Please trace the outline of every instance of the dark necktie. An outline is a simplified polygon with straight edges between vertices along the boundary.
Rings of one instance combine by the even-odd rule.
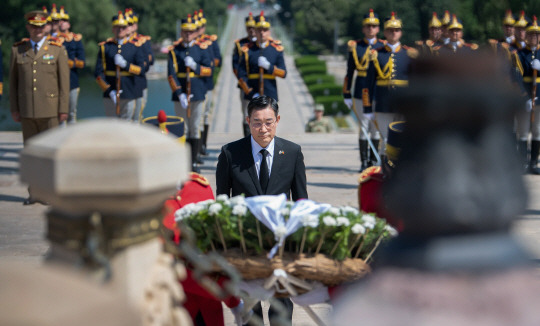
[[[266,149],[262,149],[260,152],[262,156],[261,164],[260,166],[259,181],[264,195],[265,194],[266,194],[269,178],[269,172],[266,157],[268,153]]]
[[[35,43],[34,46],[34,53],[37,54],[38,50],[38,43]]]

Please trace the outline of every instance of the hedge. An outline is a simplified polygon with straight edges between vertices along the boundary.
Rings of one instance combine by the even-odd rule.
[[[313,74],[306,76],[303,78],[305,83],[308,87],[312,85],[322,84],[331,83],[335,83],[335,79],[334,76],[325,74],[317,75],[319,74]]]
[[[325,111],[325,115],[335,115],[339,113],[345,114],[349,114],[350,112],[349,108],[345,104],[342,96],[333,95],[335,96],[321,96],[315,97],[315,104],[323,104]]]
[[[324,96],[342,95],[343,89],[343,87],[334,83],[327,83],[323,84],[318,84],[307,87],[309,91],[313,97]]]
[[[308,75],[317,74],[325,74],[327,73],[325,64],[324,66],[307,66],[298,68],[299,71],[302,76],[304,77]]]
[[[295,65],[298,67],[310,65],[317,65],[323,63],[324,65],[324,61],[320,60],[317,56],[313,55],[307,55],[309,56],[304,56],[295,58]]]

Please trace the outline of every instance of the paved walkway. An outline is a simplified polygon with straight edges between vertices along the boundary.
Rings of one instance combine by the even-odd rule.
[[[278,79],[281,120],[276,134],[301,145],[305,158],[309,197],[314,200],[339,205],[357,206],[357,183],[359,162],[356,133],[304,134],[304,125],[312,114],[313,102],[294,65],[291,57],[286,57],[288,75],[286,79]],[[13,260],[26,262],[30,264],[39,264],[48,247],[47,243],[43,240],[45,229],[43,214],[47,208],[38,204],[31,206],[23,206],[22,202],[27,195],[26,186],[20,183],[18,175],[18,166],[19,152],[22,148],[22,138],[20,132],[0,132],[0,263]],[[231,69],[231,43],[234,39],[242,36],[244,32],[243,21],[244,13],[240,13],[232,20],[230,42],[223,46],[224,62],[216,89],[215,110],[208,142],[210,154],[202,168],[202,172],[215,188],[215,172],[219,151],[222,145],[242,137],[239,91],[236,87],[236,81]],[[524,176],[529,192],[529,204],[523,216],[518,219],[514,225],[513,231],[533,253],[534,257],[540,262],[540,177]],[[295,309],[294,325],[314,325],[300,309]],[[318,305],[315,310],[324,318],[330,311],[329,305]],[[227,313],[227,325],[232,325],[231,315]]]

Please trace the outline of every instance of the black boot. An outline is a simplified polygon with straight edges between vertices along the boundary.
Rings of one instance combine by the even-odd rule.
[[[540,141],[533,140],[531,143],[530,161],[529,164],[529,173],[532,174],[539,175],[540,171],[537,166],[538,162],[538,158],[540,151]]]
[[[208,155],[207,148],[207,141],[209,126],[208,124],[204,124],[204,128],[202,132],[201,139],[201,147],[200,154],[204,156],[206,156]]]
[[[520,164],[523,173],[527,173],[529,172],[528,161],[528,151],[527,146],[528,148],[528,143],[529,142],[520,140],[517,144],[518,157]]]
[[[250,135],[250,129],[248,124],[247,123],[243,123],[243,129],[244,137],[248,137],[246,136]]]
[[[199,144],[199,139],[188,138],[186,141],[190,144],[191,152],[191,160],[192,172],[200,173],[200,171],[199,167],[197,163],[198,150]]]
[[[369,161],[370,166],[376,165],[378,164],[377,157],[375,153],[371,147],[370,150],[370,163]],[[379,144],[380,140],[378,139],[371,139],[373,145],[377,151],[377,154],[379,149]]]
[[[368,142],[367,140],[359,139],[359,147],[361,163],[360,171],[358,172],[361,172],[367,168],[369,167],[368,164]]]

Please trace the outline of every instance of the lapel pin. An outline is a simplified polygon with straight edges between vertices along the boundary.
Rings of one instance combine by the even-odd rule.
[[[286,153],[282,150],[280,150],[279,153],[279,155],[285,154]]]

